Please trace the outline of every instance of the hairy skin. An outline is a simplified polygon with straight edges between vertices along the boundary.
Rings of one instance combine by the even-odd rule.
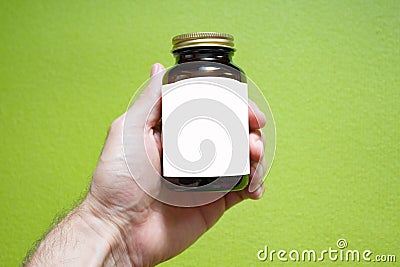
[[[250,179],[258,185],[256,190],[251,192],[247,189],[236,192],[231,192],[216,201],[203,206],[186,208],[167,205],[154,199],[141,190],[132,177],[126,165],[123,154],[122,134],[126,113],[112,123],[107,139],[94,174],[89,191],[82,203],[69,214],[44,239],[27,266],[153,266],[177,255],[192,244],[211,227],[216,223],[226,210],[245,199],[260,199],[266,187],[262,181],[266,168],[263,154],[265,139],[260,129],[265,125],[265,117],[254,104],[250,102],[249,115],[250,136],[249,134],[251,167]],[[155,79],[143,93],[133,107],[137,125],[131,127],[132,132],[145,130],[145,140],[149,155],[154,165],[160,167],[161,149],[161,135],[159,129],[161,102],[151,111],[152,104],[157,102],[160,97],[160,89],[161,79]],[[153,64],[151,76],[157,73],[165,69],[161,64]],[[146,155],[138,154],[135,158],[139,166]],[[143,139],[138,139],[137,142],[143,142]]]

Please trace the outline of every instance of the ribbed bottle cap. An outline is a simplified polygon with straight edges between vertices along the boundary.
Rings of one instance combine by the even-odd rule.
[[[206,46],[214,46],[232,48],[233,50],[234,44],[234,37],[230,34],[214,32],[195,32],[193,33],[182,34],[174,37],[173,36],[172,43],[173,46],[172,51],[173,52],[179,49],[191,47]]]

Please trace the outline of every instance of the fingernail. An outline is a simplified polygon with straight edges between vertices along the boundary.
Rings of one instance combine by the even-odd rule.
[[[254,175],[258,174],[258,164],[260,163],[256,162],[252,162],[251,164],[251,168],[255,171],[253,171],[253,176],[250,177],[254,177]]]
[[[263,158],[264,154],[264,146],[262,141],[260,140],[259,139],[256,143],[256,144],[260,150],[260,158]]]
[[[264,192],[263,186],[261,185],[256,191],[256,193],[255,193],[258,199],[262,197]]]
[[[151,77],[158,73],[160,70],[160,64],[158,63],[156,63],[152,65],[151,71],[151,75],[150,75]]]

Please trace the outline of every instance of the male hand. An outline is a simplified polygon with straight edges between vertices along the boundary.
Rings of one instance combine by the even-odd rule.
[[[247,198],[254,199],[260,199],[265,188],[262,180],[265,174],[266,168],[263,158],[264,145],[265,139],[260,129],[265,125],[265,115],[249,100],[249,135],[251,170],[250,176],[251,184],[248,188],[235,192],[230,192],[212,203],[195,207],[178,207],[165,204],[148,195],[137,183],[138,180],[146,180],[155,171],[139,167],[146,166],[144,162],[150,160],[154,168],[160,170],[162,148],[160,128],[161,110],[161,75],[155,75],[165,70],[161,64],[153,64],[151,72],[152,78],[148,86],[128,112],[130,117],[129,121],[125,121],[127,112],[113,122],[110,128],[107,139],[94,174],[89,192],[82,204],[72,213],[66,219],[70,228],[78,227],[77,243],[85,244],[85,248],[79,249],[79,245],[71,252],[62,254],[65,263],[65,257],[70,257],[71,265],[84,264],[88,265],[145,266],[153,266],[175,256],[191,245],[204,233],[217,222],[224,212],[234,205]],[[132,146],[145,144],[147,153],[133,151],[131,156],[134,162],[135,169],[128,169],[126,161],[123,144],[123,134],[124,128],[129,131],[129,136]],[[39,248],[31,263],[39,262],[40,249],[45,249],[49,238],[59,240],[57,228],[63,228],[66,223],[62,222],[56,229],[52,231]],[[91,247],[91,258],[84,261],[85,255],[82,251],[87,251]],[[154,183],[151,189],[156,191],[158,184]],[[54,256],[52,261],[47,262],[59,262]],[[95,246],[91,246],[91,240],[95,240]]]

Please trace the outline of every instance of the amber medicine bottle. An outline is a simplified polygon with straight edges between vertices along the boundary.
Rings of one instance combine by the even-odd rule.
[[[172,52],[176,60],[176,64],[166,72],[163,78],[163,86],[170,85],[184,81],[189,81],[201,77],[216,77],[234,80],[237,83],[246,84],[246,77],[243,71],[237,66],[233,64],[232,59],[234,52],[234,40],[233,36],[225,33],[207,32],[195,32],[197,33],[184,34],[176,36],[172,39],[173,48]],[[215,176],[203,176],[203,177],[188,175],[165,175],[166,161],[165,155],[163,155],[163,178],[175,185],[184,190],[201,191],[234,191],[244,189],[248,183],[248,173],[244,172],[239,175]],[[241,141],[248,146],[248,139]],[[163,138],[166,133],[163,125]],[[247,172],[250,167],[246,166]],[[199,128],[198,131],[205,130]],[[248,158],[248,154],[243,156]],[[242,116],[248,116],[247,113]],[[166,148],[164,143],[164,150]]]

